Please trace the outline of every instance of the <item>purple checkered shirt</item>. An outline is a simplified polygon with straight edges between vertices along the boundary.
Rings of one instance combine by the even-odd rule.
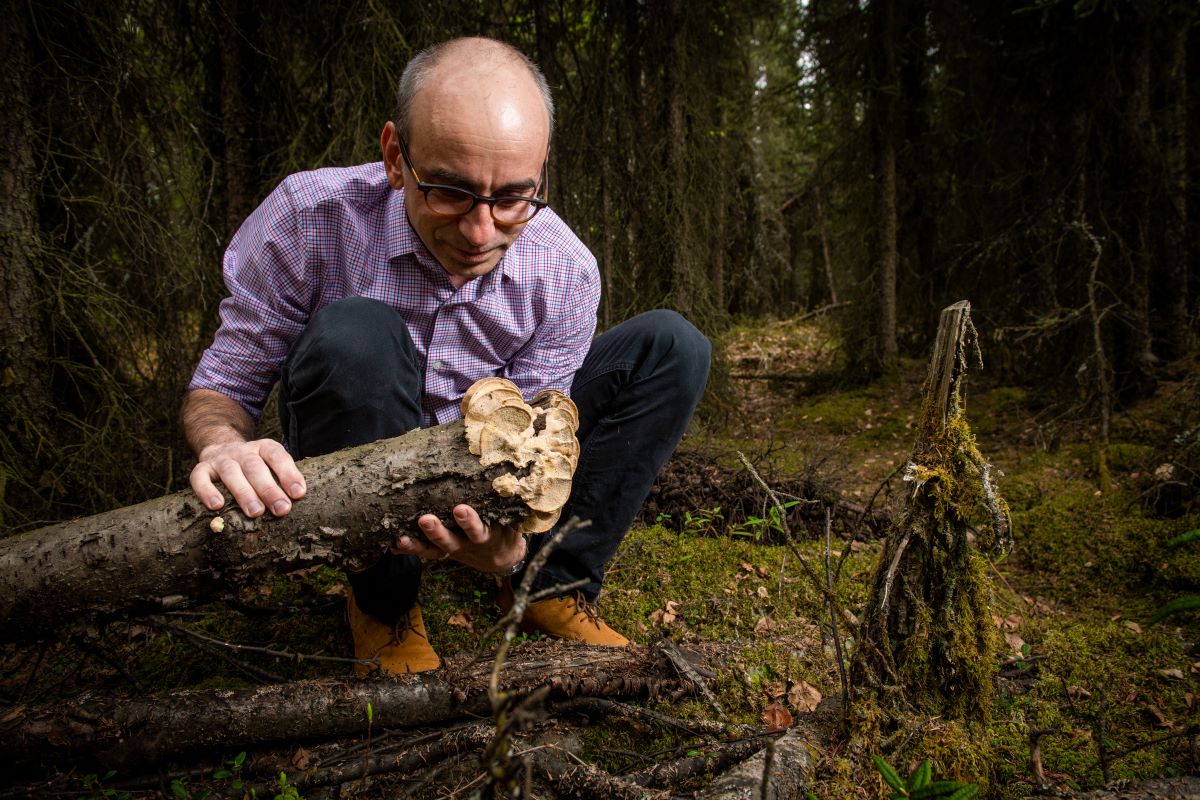
[[[291,175],[247,218],[225,251],[223,273],[230,295],[220,305],[221,325],[195,371],[189,389],[212,389],[233,398],[257,420],[285,359],[312,314],[324,306],[347,296],[364,296],[384,302],[400,311],[418,352],[424,380],[424,425],[458,419],[460,397],[473,382],[488,375],[510,378],[527,398],[546,387],[566,392],[590,345],[601,288],[595,258],[555,213],[547,208],[529,223],[493,270],[455,290],[447,275],[414,232],[405,215],[403,192],[389,187],[381,162],[353,167],[323,169]]]

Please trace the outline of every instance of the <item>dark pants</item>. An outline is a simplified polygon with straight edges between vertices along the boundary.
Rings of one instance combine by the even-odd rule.
[[[605,569],[641,506],[660,468],[678,445],[706,384],[711,352],[710,342],[692,325],[673,311],[655,310],[626,321],[595,338],[580,370],[574,376],[570,395],[580,410],[580,460],[562,519],[592,520],[590,526],[572,532],[555,550],[534,583],[537,589],[588,578],[583,594],[592,601],[600,591]],[[287,448],[298,459],[401,434],[420,425],[422,381],[415,350],[405,324],[395,309],[377,301],[354,297],[331,304],[314,315],[284,364],[280,388],[280,415]],[[387,555],[367,571],[349,576],[358,606],[383,621],[395,619],[416,602],[422,565],[417,557]],[[545,537],[533,537],[530,545],[536,550]]]

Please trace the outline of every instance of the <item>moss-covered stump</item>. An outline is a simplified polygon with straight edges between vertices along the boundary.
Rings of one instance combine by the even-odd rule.
[[[990,716],[999,642],[991,611],[991,591],[984,552],[1006,550],[1010,543],[1008,511],[992,480],[991,469],[978,450],[968,424],[962,396],[962,382],[970,354],[978,356],[977,335],[971,322],[969,302],[963,301],[943,310],[925,391],[918,437],[903,479],[912,487],[904,510],[890,530],[876,570],[852,670],[852,680],[858,699],[857,733],[871,739],[902,724],[904,718],[934,716],[965,723],[985,722]],[[976,529],[970,523],[987,520]]]

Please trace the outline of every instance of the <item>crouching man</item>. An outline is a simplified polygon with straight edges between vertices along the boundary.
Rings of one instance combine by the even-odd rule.
[[[294,461],[456,419],[462,394],[475,380],[494,375],[511,379],[528,399],[544,388],[564,391],[579,406],[581,451],[572,493],[561,517],[592,520],[557,547],[536,579],[535,590],[587,579],[582,591],[532,604],[524,624],[547,635],[613,647],[629,642],[593,613],[605,570],[664,463],[680,440],[706,384],[711,345],[693,326],[673,311],[653,311],[631,319],[593,338],[601,286],[595,258],[547,204],[546,164],[553,121],[552,95],[539,69],[512,46],[485,38],[450,40],[418,54],[402,73],[395,116],[381,132],[382,161],[353,167],[320,169],[290,176],[250,215],[230,242],[222,268],[230,296],[221,303],[221,324],[194,375],[182,408],[182,427],[199,460],[189,479],[198,499],[211,510],[222,507],[221,482],[247,516],[284,515],[305,495],[305,481]],[[435,669],[441,662],[426,637],[418,598],[423,561],[451,558],[482,572],[516,579],[543,536],[527,541],[513,529],[486,526],[471,507],[460,504],[451,510],[454,526],[430,513],[417,521],[425,539],[401,535],[390,554],[350,578],[348,612],[357,656],[394,673]],[[277,379],[283,442],[252,438],[257,419]]]

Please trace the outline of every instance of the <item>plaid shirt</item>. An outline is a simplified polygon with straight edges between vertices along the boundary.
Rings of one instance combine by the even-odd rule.
[[[492,375],[510,378],[527,398],[545,387],[567,391],[590,346],[601,288],[595,258],[554,212],[546,208],[528,224],[493,270],[455,290],[444,270],[424,246],[406,219],[403,192],[389,187],[381,162],[352,167],[323,169],[291,175],[247,218],[225,251],[223,273],[230,295],[220,305],[221,324],[192,377],[189,389],[212,389],[233,398],[257,420],[285,359],[313,312],[346,296],[364,296],[384,302],[400,311],[418,352],[424,383],[424,424],[444,423],[460,417],[459,398],[475,380]]]

